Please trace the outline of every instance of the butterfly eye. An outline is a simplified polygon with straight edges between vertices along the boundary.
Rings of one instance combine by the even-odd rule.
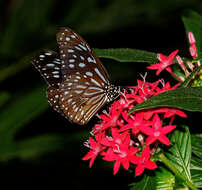
[[[111,84],[109,77],[103,65],[92,49],[90,47],[79,34],[68,28],[61,28],[56,37],[59,48],[60,55],[52,51],[44,51],[32,62],[45,79],[49,86],[47,93],[48,99],[53,108],[72,121],[82,125],[87,123],[103,105],[113,100],[119,96],[120,92],[120,87],[116,87]]]

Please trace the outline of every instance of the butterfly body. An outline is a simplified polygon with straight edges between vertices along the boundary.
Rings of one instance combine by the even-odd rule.
[[[32,62],[44,78],[49,86],[47,92],[48,101],[54,109],[75,123],[82,125],[86,124],[104,104],[112,101],[120,95],[120,87],[112,85],[106,70],[101,62],[94,52],[84,40],[82,37],[69,28],[61,28],[56,37],[59,47],[60,55],[53,51],[47,50],[40,53]]]

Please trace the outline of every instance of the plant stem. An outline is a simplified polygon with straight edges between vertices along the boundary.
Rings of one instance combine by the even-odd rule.
[[[198,190],[191,181],[184,176],[175,166],[172,162],[168,160],[166,156],[162,153],[161,153],[158,155],[162,162],[174,173],[176,177],[180,178],[190,189],[194,190]]]

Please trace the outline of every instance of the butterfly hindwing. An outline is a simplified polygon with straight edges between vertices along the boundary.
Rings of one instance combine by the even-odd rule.
[[[98,82],[96,83],[91,82],[88,77],[84,78],[79,74],[75,74],[77,75],[71,75],[71,77],[66,78],[66,80],[61,84],[60,88],[61,96],[60,94],[59,104],[64,114],[68,117],[74,122],[80,124],[86,124],[91,118],[106,102],[106,95],[103,86],[98,86]]]
[[[53,108],[55,110],[61,114],[63,115],[63,113],[61,109],[60,110],[59,101],[60,93],[59,89],[55,88],[56,87],[49,86],[47,90],[47,95],[48,101]]]

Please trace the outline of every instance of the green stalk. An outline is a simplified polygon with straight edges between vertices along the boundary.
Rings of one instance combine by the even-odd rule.
[[[188,180],[190,179],[188,179],[183,175],[181,173],[175,166],[173,163],[168,160],[166,156],[162,153],[161,153],[158,155],[162,162],[174,173],[176,177],[180,178],[190,189],[194,190],[198,190],[191,181]]]

